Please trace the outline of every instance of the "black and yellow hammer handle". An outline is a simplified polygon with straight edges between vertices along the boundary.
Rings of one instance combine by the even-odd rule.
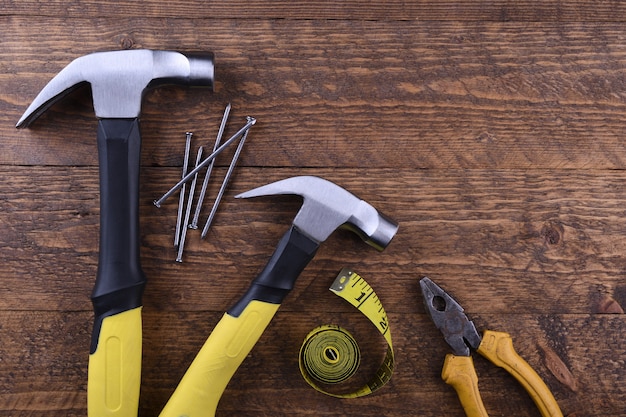
[[[256,343],[277,311],[284,298],[290,291],[299,275],[316,253],[319,244],[303,234],[292,226],[279,243],[277,248],[263,271],[252,283],[245,295],[223,316],[188,369],[174,393],[159,417],[207,417],[214,416],[221,396],[230,380],[240,365]]]
[[[142,331],[141,314],[141,300],[146,281],[140,265],[139,250],[139,226],[138,203],[139,198],[140,140],[138,119],[99,119],[97,137],[100,168],[100,241],[98,271],[92,298],[95,315],[88,368],[88,416],[93,417],[137,417],[140,389]]]

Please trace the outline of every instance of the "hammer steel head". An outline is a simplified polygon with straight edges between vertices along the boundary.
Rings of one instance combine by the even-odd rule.
[[[136,118],[140,115],[143,92],[149,87],[164,84],[181,84],[213,87],[214,69],[212,54],[186,55],[173,51],[131,50],[99,52],[77,58],[60,71],[41,91],[17,123],[16,128],[27,127],[50,107],[77,88],[86,83],[91,85],[95,113],[97,118]]]
[[[305,199],[302,206],[292,223],[303,233],[318,242],[325,241],[333,231],[340,227],[346,228],[355,232],[367,243],[379,250],[384,250],[398,230],[398,224],[380,213],[372,206],[334,183],[318,177],[310,176],[299,176],[289,178],[265,185],[243,193],[236,196],[236,198],[245,198],[268,195],[292,194],[301,196]]]

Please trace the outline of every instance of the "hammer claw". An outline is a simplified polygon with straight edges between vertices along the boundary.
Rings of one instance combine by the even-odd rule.
[[[26,128],[35,120],[53,105],[87,82],[80,74],[76,67],[80,65],[80,57],[69,64],[54,77],[40,92],[29,106],[16,124],[16,128]]]

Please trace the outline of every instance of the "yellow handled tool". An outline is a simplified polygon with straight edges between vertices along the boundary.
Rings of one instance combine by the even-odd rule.
[[[467,318],[462,307],[448,294],[428,278],[424,278],[419,282],[427,310],[436,325],[441,331],[454,353],[446,356],[442,372],[442,379],[454,388],[468,417],[488,417],[478,389],[478,379],[470,352],[471,347],[494,364],[510,373],[525,389],[530,395],[543,417],[562,417],[563,415],[549,388],[532,367],[515,352],[510,334],[487,330],[480,337],[473,323]]]
[[[136,415],[139,401],[142,348],[142,333],[141,306],[127,311],[106,317],[102,321],[97,338],[97,348],[89,357],[88,404],[88,415],[110,416],[123,417]]]
[[[162,411],[160,415],[176,417],[185,416],[214,416],[221,396],[231,378],[258,340],[278,309],[280,305],[254,300],[247,305],[238,317],[228,313],[224,314],[203,346],[180,382],[178,387]]]
[[[277,194],[296,194],[304,197],[304,202],[291,227],[284,235],[263,271],[255,278],[245,294],[222,318],[192,363],[162,412],[160,417],[214,417],[219,400],[229,381],[262,334],[300,274],[314,256],[321,242],[325,241],[336,228],[348,224],[350,229],[356,231],[370,244],[380,250],[387,246],[397,231],[397,225],[380,214],[372,206],[331,182],[315,177],[293,177],[254,189],[238,196],[243,197]]]
[[[148,88],[166,83],[213,87],[213,54],[197,55],[185,55],[175,51],[124,50],[92,53],[75,59],[53,78],[40,92],[19,120],[16,127],[27,127],[50,107],[84,84],[91,84],[94,111],[98,120],[97,137],[100,177],[100,248],[97,278],[92,297],[95,316],[90,353],[88,383],[88,411],[90,417],[135,417],[138,411],[141,365],[141,300],[146,281],[140,265],[139,250],[139,182],[141,139],[139,124],[142,97]]]

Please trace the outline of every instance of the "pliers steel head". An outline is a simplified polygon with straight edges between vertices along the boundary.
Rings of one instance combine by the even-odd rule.
[[[478,390],[478,380],[471,355],[471,349],[475,350],[495,365],[504,369],[517,379],[530,395],[540,411],[543,417],[562,417],[563,415],[549,388],[529,364],[519,356],[513,347],[512,338],[506,333],[486,330],[481,337],[473,323],[465,314],[461,305],[429,278],[424,278],[419,282],[427,312],[454,352],[446,356],[442,372],[442,379],[456,390],[463,407],[468,417],[488,417]]]

